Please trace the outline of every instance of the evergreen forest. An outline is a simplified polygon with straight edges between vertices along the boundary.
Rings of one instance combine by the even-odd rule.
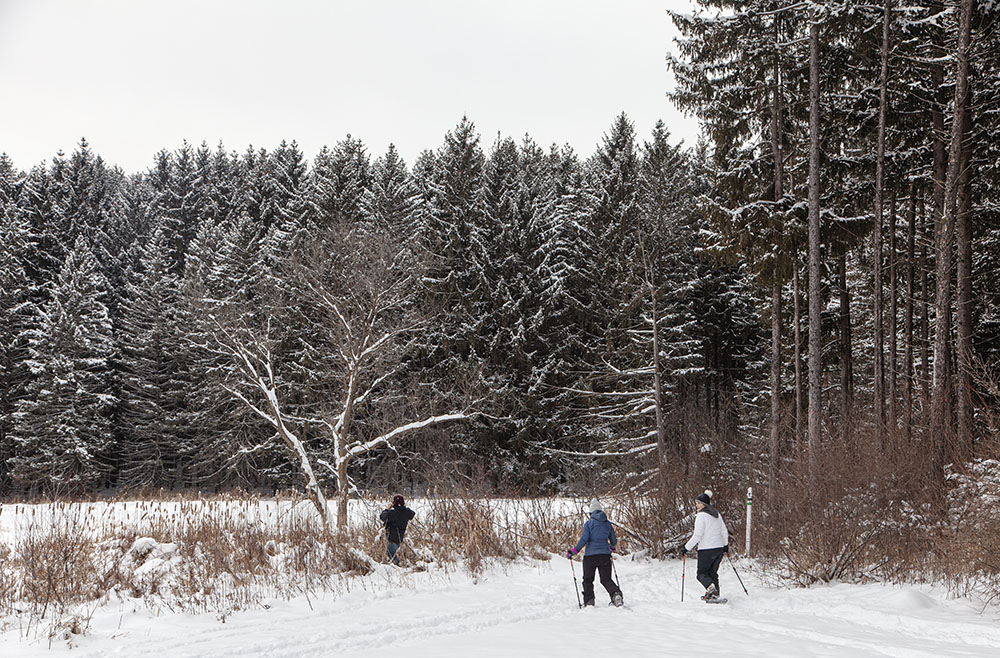
[[[665,63],[677,81],[667,97],[702,122],[702,140],[678,145],[663,122],[640,135],[626,113],[613,117],[590,156],[525,136],[484,142],[469,116],[409,163],[393,147],[376,154],[351,134],[307,159],[294,140],[233,153],[221,145],[181,143],[155,153],[145,171],[126,172],[103,159],[85,140],[41,164],[0,161],[0,497],[82,497],[131,491],[316,489],[346,498],[355,487],[425,492],[436,487],[530,495],[598,490],[649,494],[710,485],[738,502],[748,485],[789,514],[831,501],[862,501],[919,522],[944,509],[947,498],[1000,480],[1000,112],[1000,7],[993,0],[873,4],[698,0],[695,14],[672,16],[682,36]]]

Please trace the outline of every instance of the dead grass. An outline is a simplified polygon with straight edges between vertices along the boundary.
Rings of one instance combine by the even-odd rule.
[[[372,511],[344,532],[330,532],[317,521],[309,503],[293,497],[268,502],[252,496],[225,496],[207,499],[188,495],[164,502],[149,498],[85,503],[55,502],[42,505],[9,505],[0,508],[0,526],[14,535],[11,544],[0,542],[0,618],[16,618],[25,632],[47,635],[50,639],[87,631],[87,611],[110,601],[120,601],[155,610],[226,615],[281,599],[349,589],[355,577],[370,575],[386,562],[384,533],[376,517],[383,506],[374,500],[357,500],[352,503]],[[562,512],[555,500],[496,501],[457,493],[430,499],[411,527],[399,555],[406,567],[450,573],[463,568],[476,575],[493,563],[521,558],[543,559],[575,542],[582,522],[580,514]]]

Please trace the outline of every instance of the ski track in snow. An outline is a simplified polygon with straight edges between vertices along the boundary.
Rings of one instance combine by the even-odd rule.
[[[89,658],[108,656],[190,658],[314,658],[330,656],[371,657],[397,654],[412,658],[454,656],[519,657],[592,654],[596,652],[634,657],[671,656],[863,657],[926,658],[1000,656],[1000,631],[995,607],[980,615],[969,601],[948,599],[939,591],[914,587],[833,585],[802,589],[765,589],[745,567],[740,570],[752,593],[746,597],[727,563],[720,575],[729,604],[710,607],[701,602],[693,568],[688,569],[684,603],[680,602],[680,562],[616,561],[628,608],[606,608],[608,596],[597,582],[597,607],[578,610],[570,568],[561,557],[552,561],[492,568],[474,582],[466,575],[440,573],[378,573],[348,594],[311,596],[312,611],[304,597],[271,603],[271,608],[232,613],[223,624],[217,615],[162,614],[110,604],[96,612],[89,634],[75,640],[71,655]],[[66,644],[19,638],[16,630],[0,634],[0,656],[22,658],[66,653]]]

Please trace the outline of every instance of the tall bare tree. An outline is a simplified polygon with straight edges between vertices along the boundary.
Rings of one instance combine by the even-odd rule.
[[[821,438],[822,422],[822,352],[821,318],[822,298],[820,270],[821,266],[820,168],[820,130],[819,45],[820,17],[813,15],[809,30],[809,99],[809,134],[808,233],[809,267],[808,303],[809,311],[809,347],[808,390],[809,396],[808,419],[808,449],[810,473],[815,476]]]
[[[948,154],[948,164],[944,190],[944,211],[940,217],[936,238],[936,305],[933,382],[932,435],[937,444],[937,468],[938,472],[949,459],[953,446],[950,426],[953,392],[951,365],[951,281],[956,222],[959,209],[959,191],[962,175],[963,144],[967,117],[965,111],[969,89],[969,56],[971,41],[971,25],[974,0],[960,0],[957,42],[955,52],[956,72],[955,76],[954,111]]]
[[[782,279],[777,270],[777,264],[779,260],[776,255],[775,260],[776,267],[772,283],[771,316],[771,392],[770,464],[769,477],[773,489],[777,462],[779,458],[781,405],[780,404],[781,376],[781,313]],[[783,196],[784,161],[781,125],[782,110],[782,81],[781,64],[777,48],[773,66],[773,84],[770,123],[770,133],[773,164],[773,197],[776,212]],[[780,40],[779,23],[776,19],[774,25],[776,43]]]
[[[888,98],[888,80],[891,0],[885,0],[883,11],[880,76],[879,80],[879,99],[874,216],[875,220],[875,242],[874,311],[875,345],[874,399],[876,431],[876,439],[880,446],[885,446],[886,417],[885,370],[885,332],[883,322],[884,313],[883,256],[883,245],[885,173],[886,121]]]
[[[914,300],[915,290],[914,272],[916,228],[916,185],[910,183],[907,222],[905,273],[904,336],[905,341],[904,354],[904,418],[903,429],[905,441],[908,445],[912,437],[914,394]]]
[[[284,265],[291,293],[287,301],[311,315],[312,332],[302,340],[303,364],[275,364],[268,337],[227,332],[223,344],[240,365],[245,393],[234,388],[234,393],[271,424],[296,459],[307,481],[307,490],[325,523],[333,527],[313,465],[325,466],[337,482],[338,506],[336,527],[347,525],[349,493],[353,487],[349,467],[353,460],[382,447],[391,447],[394,439],[428,426],[467,418],[466,413],[458,412],[427,416],[421,420],[407,422],[405,417],[411,413],[408,403],[398,404],[399,397],[387,393],[399,380],[406,339],[420,329],[423,323],[412,300],[412,278],[418,271],[409,260],[403,237],[373,227],[333,226],[295,247]],[[305,406],[311,415],[290,415],[276,367],[282,365],[316,373],[304,378],[314,402]],[[325,428],[329,439],[322,450],[312,451],[291,429],[292,424]],[[256,404],[250,396],[263,397],[267,406]]]
[[[974,143],[972,138],[971,92],[967,92],[963,109],[963,127],[956,222],[956,349],[957,353],[956,390],[956,424],[960,450],[966,452],[971,448],[973,427],[973,304],[972,281],[973,243],[973,218],[970,212],[971,200],[970,182]]]

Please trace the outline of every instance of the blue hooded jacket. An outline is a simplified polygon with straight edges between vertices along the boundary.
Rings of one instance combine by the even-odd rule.
[[[581,537],[573,551],[578,552],[585,547],[587,556],[609,554],[616,548],[617,539],[612,525],[603,511],[599,510],[591,513],[590,519],[585,523]]]

